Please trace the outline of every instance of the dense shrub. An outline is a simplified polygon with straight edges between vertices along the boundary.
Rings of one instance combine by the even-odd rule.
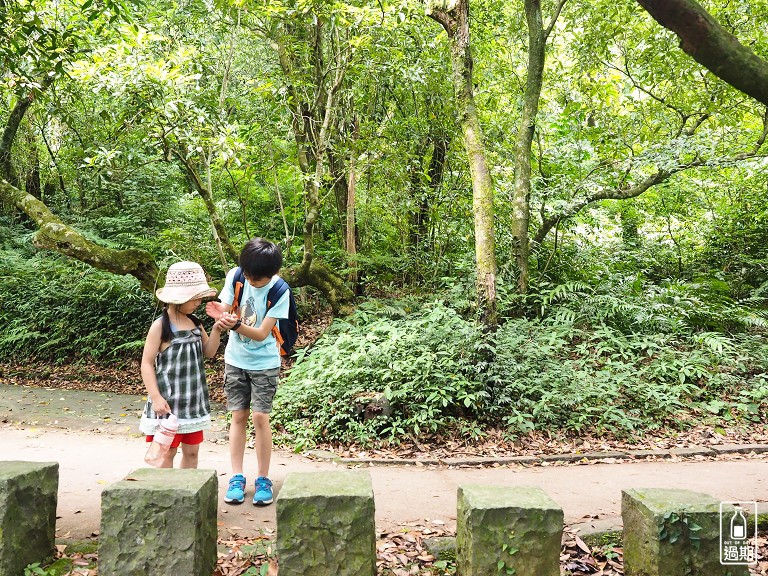
[[[40,252],[1,250],[0,255],[0,351],[0,360],[6,360],[35,357],[62,361],[76,359],[120,359],[124,357],[136,357],[140,352],[146,332],[153,317],[158,311],[151,295],[141,289],[136,279],[106,273],[73,260]]]
[[[276,400],[275,422],[302,445],[320,440],[367,443],[376,438],[400,439],[407,435],[430,434],[478,420],[487,406],[487,394],[481,374],[483,370],[480,333],[474,324],[465,320],[440,301],[423,302],[405,301],[391,304],[374,303],[363,307],[345,321],[337,320],[316,344],[309,355],[301,358],[279,390]],[[385,394],[393,411],[392,417],[380,416],[366,420],[358,406],[377,394]]]
[[[500,427],[512,436],[534,430],[542,430],[634,436],[664,426],[684,427],[705,420],[761,421],[768,405],[768,344],[761,333],[766,323],[761,311],[741,307],[726,298],[707,297],[700,285],[645,286],[634,281],[597,289],[575,283],[547,288],[529,296],[540,312],[539,317],[508,319],[492,338],[485,337],[477,325],[465,319],[442,301],[406,301],[362,307],[348,322],[337,321],[307,356],[299,360],[277,395],[275,420],[299,447],[323,441],[366,444],[420,436],[481,434],[489,427]],[[375,393],[383,394],[391,403],[392,413],[367,420],[355,406]],[[742,330],[734,333],[722,332],[726,328]]]

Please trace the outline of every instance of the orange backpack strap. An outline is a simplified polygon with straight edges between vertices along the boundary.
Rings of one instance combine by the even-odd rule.
[[[240,293],[243,286],[243,282],[236,282],[234,292],[234,296],[233,301],[230,307],[229,314],[239,314]]]

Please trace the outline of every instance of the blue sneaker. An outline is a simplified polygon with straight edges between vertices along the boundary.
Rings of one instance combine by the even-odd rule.
[[[255,494],[253,500],[253,504],[259,506],[270,505],[273,501],[272,482],[266,477],[258,477],[255,483]]]
[[[229,481],[229,487],[226,493],[224,500],[226,503],[239,504],[244,501],[246,482],[246,478],[241,474],[235,474]]]

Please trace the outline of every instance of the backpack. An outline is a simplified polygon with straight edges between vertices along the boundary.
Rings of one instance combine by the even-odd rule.
[[[296,341],[298,337],[299,321],[295,300],[291,288],[281,277],[270,289],[267,295],[267,312],[288,290],[289,296],[288,319],[279,319],[277,323],[272,329],[272,333],[277,342],[281,356],[289,356],[292,352]],[[243,271],[238,267],[233,278],[234,298],[231,311],[236,312],[242,299],[242,288],[246,281]]]

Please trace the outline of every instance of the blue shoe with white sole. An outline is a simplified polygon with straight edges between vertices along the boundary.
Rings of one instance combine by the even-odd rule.
[[[246,478],[241,474],[235,474],[229,481],[229,486],[224,499],[225,503],[235,504],[239,504],[244,501],[246,482]]]
[[[253,504],[257,506],[263,506],[271,504],[273,500],[272,482],[266,477],[258,477],[255,483],[255,494],[253,500]]]

